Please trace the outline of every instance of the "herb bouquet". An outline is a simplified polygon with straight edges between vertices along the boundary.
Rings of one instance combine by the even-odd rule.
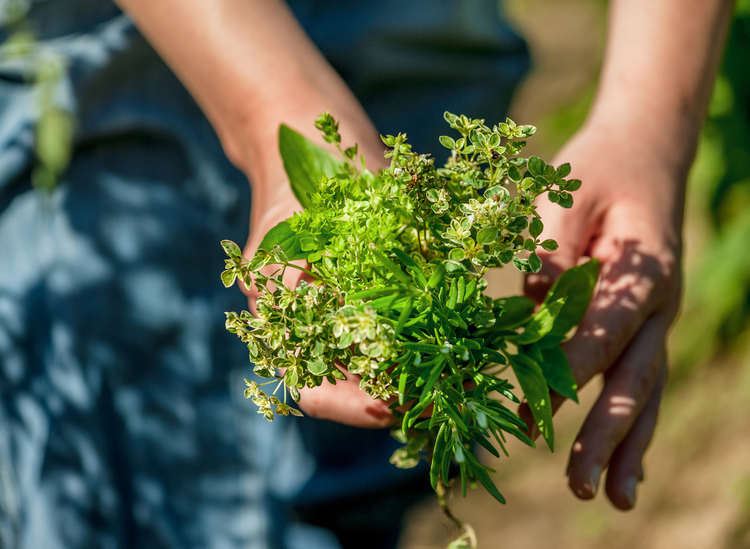
[[[563,272],[539,308],[523,295],[495,300],[484,294],[487,270],[511,263],[523,273],[538,272],[542,265],[535,249],[555,250],[555,241],[538,239],[543,227],[533,201],[542,194],[565,209],[572,206],[571,194],[582,182],[567,178],[571,167],[566,163],[555,169],[536,157],[518,157],[535,128],[507,121],[491,128],[482,121],[446,113],[445,120],[461,137],[440,137],[440,143],[451,151],[446,166],[437,169],[431,156],[414,153],[403,134],[383,137],[391,166],[374,175],[357,159],[357,146],[342,150],[337,122],[327,113],[315,121],[325,140],[339,148],[340,159],[283,125],[280,129],[280,150],[291,185],[304,210],[276,226],[265,237],[254,257],[248,261],[234,242],[222,242],[228,257],[222,279],[227,287],[237,278],[259,290],[256,319],[249,312],[227,313],[227,328],[247,344],[256,375],[270,380],[263,384],[247,381],[246,393],[269,421],[276,415],[302,415],[289,401],[299,402],[300,389],[346,378],[340,368],[361,376],[360,388],[376,399],[391,400],[398,422],[393,434],[405,444],[390,460],[399,467],[414,467],[422,458],[430,462],[430,480],[446,513],[463,532],[452,547],[475,547],[472,528],[453,517],[444,500],[452,462],[456,463],[464,496],[468,485],[482,484],[500,503],[505,501],[475,453],[476,444],[499,457],[494,441],[504,453],[505,433],[534,446],[521,419],[504,402],[519,402],[510,383],[499,375],[511,366],[539,429],[551,450],[554,444],[550,389],[577,402],[577,387],[566,357],[559,345],[580,320],[590,301],[599,268],[595,260]],[[314,282],[287,288],[282,280],[286,269],[302,269]],[[277,266],[273,275],[260,272],[267,265]],[[292,262],[306,259],[306,268]]]

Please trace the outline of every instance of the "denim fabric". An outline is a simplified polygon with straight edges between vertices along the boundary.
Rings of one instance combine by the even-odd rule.
[[[438,136],[449,132],[443,118],[445,110],[487,120],[491,124],[504,120],[513,91],[529,67],[530,61],[526,44],[501,16],[498,0],[323,0],[288,0],[301,24],[355,93],[382,134],[406,133],[415,151],[439,153],[442,149],[437,140]]]
[[[30,188],[37,100],[25,77],[35,68],[30,58],[0,58],[0,549],[179,549],[183,548],[228,549],[338,549],[339,540],[319,525],[338,528],[311,512],[345,502],[354,521],[367,522],[367,495],[411,501],[428,486],[413,480],[424,471],[400,471],[387,462],[396,445],[386,431],[364,431],[310,419],[283,418],[269,425],[242,396],[244,378],[253,377],[244,346],[223,328],[223,311],[246,309],[246,300],[237,289],[225,290],[218,279],[224,263],[219,240],[246,241],[251,191],[243,175],[229,164],[212,129],[186,91],[127,19],[107,0],[32,0],[30,15],[41,39],[37,47],[66,57],[69,71],[58,88],[57,101],[78,120],[72,164],[54,192],[47,197]],[[330,3],[327,17],[315,11],[326,3],[293,3],[304,25],[346,77],[361,50],[351,45],[373,30],[355,25],[371,21],[380,29],[389,22],[370,18],[371,3],[361,2],[359,15],[346,3]],[[422,97],[420,80],[397,86],[404,95],[391,98],[361,72],[347,76],[386,132],[405,111],[402,103],[389,114],[384,104]],[[519,39],[499,25],[506,49],[496,43],[492,59],[506,55],[508,80],[502,93],[507,95],[528,59]],[[462,86],[456,80],[423,97],[438,117],[446,107],[468,113],[456,99]],[[377,522],[384,534],[382,547],[393,545],[403,505],[383,503]],[[399,51],[381,55],[378,45],[365,57],[378,75],[407,74],[395,66]],[[325,30],[344,21],[351,30],[337,40]],[[435,10],[446,17],[448,3],[435,1]],[[465,100],[476,95],[467,75]],[[406,22],[391,17],[393,29]],[[432,1],[420,7],[429,14]]]

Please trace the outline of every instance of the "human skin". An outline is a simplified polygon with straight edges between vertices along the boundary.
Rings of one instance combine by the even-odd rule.
[[[598,374],[604,374],[604,389],[587,417],[573,447],[568,468],[568,482],[574,494],[583,499],[594,498],[602,471],[609,467],[606,486],[609,498],[620,510],[634,507],[637,483],[643,477],[642,460],[654,430],[666,374],[665,338],[679,305],[682,216],[686,176],[691,163],[725,39],[733,2],[729,0],[613,0],[610,4],[610,25],[605,62],[595,104],[582,130],[560,151],[554,163],[571,162],[574,177],[585,181],[569,211],[541,201],[538,208],[545,224],[544,238],[556,238],[561,248],[544,256],[544,270],[526,281],[529,295],[541,296],[557,274],[586,255],[598,257],[603,265],[600,286],[576,335],[565,347],[580,387]],[[283,122],[321,143],[312,122],[318,114],[329,110],[339,121],[345,147],[358,142],[371,170],[383,166],[383,146],[373,125],[348,88],[306,36],[285,4],[279,0],[116,0],[194,96],[216,130],[229,159],[250,178],[253,189],[252,217],[246,255],[251,256],[265,233],[300,207],[290,190],[276,145],[278,126]],[[356,378],[304,392],[300,404],[306,414],[361,427],[382,428],[393,422],[386,405],[359,391]],[[554,397],[555,410],[563,399]],[[520,413],[530,419],[527,408]]]
[[[605,490],[615,506],[624,510],[634,507],[637,483],[643,479],[642,457],[652,437],[667,375],[665,341],[680,301],[683,208],[686,178],[691,167],[734,5],[731,0],[613,0],[610,4],[609,30],[604,65],[594,105],[583,127],[559,153],[553,163],[570,162],[573,168],[572,176],[584,182],[568,211],[542,200],[537,208],[546,226],[542,238],[553,238],[561,245],[555,253],[539,253],[545,263],[541,273],[527,278],[526,293],[539,298],[560,271],[573,266],[584,256],[597,257],[603,265],[598,289],[575,337],[564,346],[580,387],[598,374],[604,374],[604,386],[573,444],[567,471],[569,487],[582,500],[595,496],[602,473],[609,466]],[[564,399],[556,394],[552,405],[556,410]],[[527,408],[522,415],[531,418]]]

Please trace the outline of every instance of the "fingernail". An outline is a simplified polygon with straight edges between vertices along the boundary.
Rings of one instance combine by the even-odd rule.
[[[592,468],[589,480],[589,484],[591,492],[592,498],[597,494],[598,488],[602,471],[602,467],[600,465],[596,465]]]
[[[635,476],[631,476],[625,481],[624,486],[624,494],[628,501],[630,508],[634,507],[636,498],[636,489],[637,491],[638,480]]]

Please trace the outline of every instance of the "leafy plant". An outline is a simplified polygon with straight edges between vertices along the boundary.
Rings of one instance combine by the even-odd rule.
[[[342,149],[336,121],[326,113],[315,122],[325,140],[339,148],[339,159],[283,125],[280,130],[280,151],[295,194],[305,209],[270,230],[252,260],[244,259],[237,244],[222,242],[228,256],[222,280],[229,287],[237,278],[259,290],[256,319],[249,312],[227,313],[227,328],[247,344],[256,374],[270,381],[259,384],[248,380],[245,394],[270,421],[277,415],[300,414],[287,397],[297,403],[302,388],[345,379],[343,368],[362,377],[360,387],[373,397],[389,401],[399,421],[393,435],[405,444],[390,459],[397,467],[414,467],[422,458],[430,462],[430,480],[446,513],[464,532],[452,546],[476,546],[472,528],[453,517],[445,502],[445,487],[450,483],[451,463],[456,463],[464,495],[469,484],[481,483],[500,503],[505,501],[474,452],[477,445],[499,457],[494,441],[504,453],[507,433],[534,447],[522,419],[504,404],[519,401],[509,381],[498,376],[509,367],[513,369],[539,429],[551,450],[555,443],[549,389],[577,401],[577,386],[560,344],[586,311],[599,270],[595,260],[568,270],[557,281],[539,308],[523,295],[495,300],[484,294],[486,270],[511,263],[523,273],[538,272],[542,265],[535,249],[555,250],[556,242],[538,238],[544,229],[533,202],[543,194],[563,208],[572,206],[572,194],[582,182],[566,178],[571,171],[568,163],[555,168],[536,157],[518,157],[535,128],[506,122],[490,128],[482,121],[446,113],[444,118],[460,136],[439,138],[451,154],[445,166],[437,169],[431,156],[414,153],[403,134],[383,137],[391,166],[375,175],[357,161],[357,146]],[[300,269],[315,281],[290,288],[282,282],[286,269]],[[268,264],[276,267],[272,275],[261,272]]]

